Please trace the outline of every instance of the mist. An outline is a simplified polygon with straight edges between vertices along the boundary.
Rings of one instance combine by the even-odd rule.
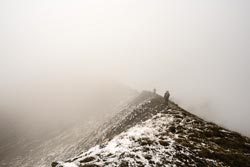
[[[249,10],[250,2],[246,0],[237,1],[233,0],[194,0],[186,1],[166,0],[152,1],[148,0],[108,1],[94,0],[89,1],[71,0],[34,1],[1,0],[0,5],[0,97],[1,101],[0,110],[1,118],[6,121],[15,118],[28,122],[28,127],[37,124],[42,124],[61,115],[64,123],[66,118],[79,122],[72,112],[80,112],[81,110],[98,113],[101,108],[93,108],[110,94],[115,101],[104,103],[100,106],[118,103],[118,96],[131,94],[122,92],[116,94],[114,90],[151,90],[156,87],[158,94],[163,94],[166,89],[170,91],[172,100],[189,111],[232,130],[237,131],[250,137],[249,107],[250,97],[250,75],[249,71],[250,53],[250,14]],[[113,89],[113,83],[120,83],[123,88]],[[37,117],[34,122],[28,120],[30,116],[32,120]],[[103,89],[107,93],[100,93]],[[111,108],[106,107],[105,111]],[[94,98],[89,98],[92,94]]]

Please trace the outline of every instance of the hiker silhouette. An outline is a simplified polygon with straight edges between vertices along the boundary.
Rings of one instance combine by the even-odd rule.
[[[169,91],[166,91],[164,95],[165,104],[168,105],[169,101],[170,94]]]

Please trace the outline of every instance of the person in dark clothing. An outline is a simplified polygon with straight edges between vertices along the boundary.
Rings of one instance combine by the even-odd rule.
[[[169,101],[170,94],[169,91],[166,91],[164,95],[165,104],[168,105]]]
[[[154,87],[153,92],[155,95],[156,93],[156,89]]]

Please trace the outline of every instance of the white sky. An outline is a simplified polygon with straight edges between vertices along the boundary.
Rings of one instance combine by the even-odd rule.
[[[156,87],[161,94],[168,88],[177,102],[191,111],[234,130],[240,131],[246,135],[250,135],[250,113],[249,109],[250,99],[250,20],[250,1],[246,0],[168,0],[79,0],[0,0],[0,90],[11,89],[21,83],[25,83],[34,80],[40,80],[62,76],[66,77],[75,76],[101,76],[114,79],[138,89],[152,89]]]

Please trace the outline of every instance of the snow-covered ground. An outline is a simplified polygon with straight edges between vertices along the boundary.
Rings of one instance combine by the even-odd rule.
[[[79,166],[85,164],[94,164],[101,166],[113,166],[118,165],[125,162],[131,164],[131,165],[139,163],[143,164],[143,166],[150,166],[149,158],[156,163],[161,163],[161,157],[164,156],[166,151],[172,154],[176,151],[172,146],[173,141],[170,137],[166,137],[164,140],[170,144],[167,148],[159,143],[160,138],[156,137],[167,127],[165,125],[173,121],[173,117],[167,117],[166,114],[159,113],[150,119],[129,129],[103,145],[98,145],[90,149],[86,152],[72,159],[78,159],[70,163],[62,163],[61,165],[65,167],[74,167]],[[147,148],[151,151],[145,151],[146,145],[148,145]],[[172,155],[167,158],[171,161]]]
[[[167,148],[159,143],[160,139],[157,137],[166,127],[165,125],[173,121],[173,117],[166,117],[164,113],[159,113],[152,118],[136,126],[131,128],[127,131],[122,133],[104,145],[99,145],[92,148],[88,151],[78,156],[76,161],[69,163],[64,164],[64,167],[68,167],[70,165],[74,166],[83,165],[85,161],[89,161],[87,160],[91,158],[91,162],[87,162],[84,164],[93,163],[100,166],[112,166],[117,165],[123,163],[128,163],[132,165],[135,164],[140,163],[144,166],[151,166],[148,160],[149,156],[154,163],[162,163],[160,158],[164,157],[166,152],[173,154],[177,151],[171,146],[174,141],[170,137],[166,137],[165,140],[169,145]],[[167,160],[172,161],[172,156],[169,156]],[[149,149],[151,151],[145,151],[145,148]],[[146,148],[145,145],[149,145]]]

